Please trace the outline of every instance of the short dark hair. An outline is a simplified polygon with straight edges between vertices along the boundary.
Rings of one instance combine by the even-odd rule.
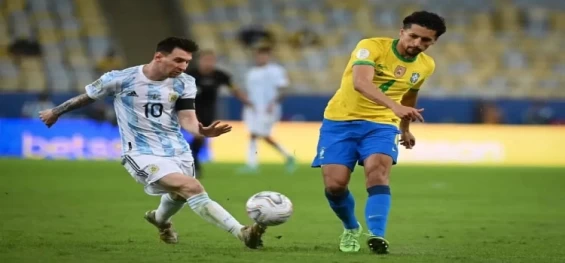
[[[158,43],[156,48],[156,52],[166,53],[167,54],[172,53],[172,52],[175,48],[179,48],[187,52],[192,53],[197,52],[199,48],[197,44],[192,40],[183,38],[175,37],[169,37],[162,40]]]
[[[424,27],[428,29],[436,31],[436,39],[446,32],[446,26],[444,18],[440,16],[435,13],[424,11],[417,11],[408,16],[404,18],[403,23],[404,29],[408,29],[414,24]]]

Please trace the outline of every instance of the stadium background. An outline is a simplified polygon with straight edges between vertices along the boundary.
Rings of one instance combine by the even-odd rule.
[[[113,115],[109,100],[67,115],[64,122],[49,130],[39,124],[36,117],[39,109],[60,103],[80,92],[103,72],[148,62],[156,42],[170,34],[195,38],[202,48],[210,48],[218,51],[220,65],[233,75],[236,83],[240,85],[245,71],[253,63],[248,48],[260,41],[271,41],[276,47],[276,60],[286,67],[292,82],[290,95],[283,102],[283,123],[276,128],[275,135],[295,153],[300,161],[307,162],[314,154],[317,126],[328,98],[338,87],[339,79],[350,52],[359,39],[375,35],[396,37],[403,17],[414,10],[429,9],[445,15],[449,30],[429,52],[437,62],[436,74],[427,81],[420,95],[419,105],[425,109],[426,125],[416,125],[420,144],[415,151],[402,153],[400,158],[406,163],[412,162],[521,164],[532,165],[540,164],[565,165],[565,160],[555,149],[565,146],[561,127],[555,126],[565,121],[565,56],[560,47],[565,38],[565,2],[556,0],[472,1],[416,0],[388,1],[288,0],[266,1],[221,0],[215,1],[181,0],[157,1],[139,0],[134,12],[130,1],[90,0],[2,0],[0,4],[0,108],[2,140],[0,155],[39,158],[119,158],[116,148],[117,129],[112,127]],[[212,142],[212,152],[203,152],[204,158],[220,161],[243,162],[246,141],[246,129],[237,123],[241,116],[241,105],[225,91],[219,111],[221,119],[233,121],[234,133]],[[262,145],[258,154],[262,161],[280,161],[274,152]],[[552,141],[551,145],[539,141]]]
[[[374,262],[365,245],[357,255],[339,253],[336,248],[341,227],[324,199],[319,172],[309,168],[325,103],[335,90],[349,53],[359,39],[368,36],[397,36],[403,16],[419,8],[435,11],[446,17],[449,30],[429,52],[436,59],[437,72],[422,88],[419,105],[425,108],[426,123],[412,125],[418,144],[412,151],[401,150],[399,163],[392,171],[393,206],[387,232],[392,254],[386,258],[386,262],[562,262],[565,257],[564,191],[565,175],[565,100],[565,54],[561,45],[565,40],[565,0],[478,0],[474,1],[434,0],[208,0],[0,0],[0,211],[0,262],[254,262]],[[281,157],[263,144],[259,149],[261,174],[245,175],[235,173],[246,156],[248,136],[240,121],[241,105],[225,92],[219,104],[221,117],[235,126],[231,133],[211,141],[209,150],[201,154],[214,161],[205,165],[203,183],[210,195],[242,222],[249,223],[243,207],[248,197],[262,189],[285,193],[293,201],[295,212],[289,223],[268,230],[263,251],[247,251],[235,240],[186,209],[173,218],[181,239],[177,246],[159,245],[156,231],[142,219],[143,212],[157,205],[158,199],[148,197],[119,164],[119,137],[109,99],[65,116],[49,130],[37,120],[37,112],[83,92],[85,87],[103,72],[149,62],[156,42],[172,34],[195,38],[202,47],[215,49],[220,56],[220,65],[233,74],[237,84],[252,61],[248,47],[255,41],[274,41],[278,61],[289,70],[292,92],[284,102],[284,121],[276,126],[275,135],[302,163],[293,175],[285,174]],[[357,198],[356,214],[363,222],[365,189],[362,169],[356,169],[349,188]]]

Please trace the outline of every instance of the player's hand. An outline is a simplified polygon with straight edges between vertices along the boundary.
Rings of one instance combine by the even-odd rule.
[[[401,134],[400,141],[399,139],[400,144],[404,146],[407,149],[411,149],[415,146],[416,140],[413,134],[410,133],[412,132],[406,131],[402,131]]]
[[[216,137],[229,132],[232,130],[232,126],[228,124],[224,124],[220,125],[220,121],[216,121],[209,126],[205,127],[200,122],[199,125],[199,133],[206,137]]]
[[[39,112],[39,116],[43,123],[48,127],[50,127],[58,121],[56,120],[60,117],[53,113],[52,109],[47,109],[49,110],[44,110]]]
[[[424,119],[420,113],[424,111],[423,107],[422,109],[416,109],[414,108],[401,105],[398,105],[398,106],[392,109],[392,110],[395,114],[395,115],[404,120],[411,121],[415,121],[419,120],[420,122],[424,122]]]

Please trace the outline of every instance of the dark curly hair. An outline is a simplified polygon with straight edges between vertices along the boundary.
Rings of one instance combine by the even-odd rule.
[[[435,13],[424,11],[417,11],[408,16],[403,19],[403,25],[404,29],[408,29],[414,24],[424,27],[428,29],[436,31],[436,39],[446,32],[446,26],[444,18],[440,16]]]
[[[162,40],[158,43],[156,48],[156,52],[159,52],[168,54],[172,52],[175,48],[179,48],[187,52],[192,53],[197,52],[199,48],[197,44],[192,40],[183,38],[173,37],[169,37]]]

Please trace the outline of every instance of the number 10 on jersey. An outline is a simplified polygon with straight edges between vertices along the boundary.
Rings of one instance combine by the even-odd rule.
[[[145,110],[145,117],[149,118],[149,114],[150,115],[154,117],[157,118],[161,116],[163,111],[163,105],[160,103],[148,103],[143,106]]]

